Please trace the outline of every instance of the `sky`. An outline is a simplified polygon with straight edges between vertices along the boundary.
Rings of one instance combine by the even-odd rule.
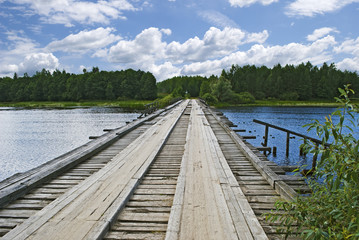
[[[152,72],[158,81],[181,75],[199,75],[204,76],[219,75],[223,69],[227,70],[234,64],[272,67],[277,64],[298,64],[309,61],[314,65],[321,66],[324,62],[334,63],[339,70],[359,71],[359,0],[97,0],[0,0],[0,77],[13,76],[15,71],[20,77],[25,73],[32,75],[44,68],[50,71],[57,69],[73,73],[82,73],[84,67],[89,71],[98,66],[100,70],[113,71],[131,68]]]

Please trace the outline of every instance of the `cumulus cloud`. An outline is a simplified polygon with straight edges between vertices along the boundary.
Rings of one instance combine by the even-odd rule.
[[[212,26],[202,38],[196,37],[191,38],[182,43],[174,41],[167,43],[162,39],[165,32],[169,33],[171,32],[153,28],[145,29],[132,40],[121,40],[109,49],[109,62],[117,64],[121,64],[128,67],[140,68],[144,70],[153,72],[159,81],[175,75],[183,74],[190,75],[205,75],[220,74],[221,70],[229,67],[233,64],[249,64],[273,66],[278,63],[284,64],[296,64],[309,61],[316,65],[333,59],[333,48],[338,45],[334,37],[329,35],[315,40],[309,44],[291,43],[285,45],[267,46],[264,44],[269,35],[267,31],[256,33],[248,33],[236,28],[225,28],[221,30]],[[255,43],[248,50],[244,51],[239,49],[249,43]],[[349,48],[343,45],[343,49]]]
[[[59,66],[59,61],[52,53],[48,53],[40,52],[38,53],[32,53],[25,56],[23,60],[19,63],[11,64],[4,64],[6,65],[1,64],[0,71],[0,76],[10,76],[16,72],[17,73],[21,75],[25,73],[27,73],[31,75],[40,70],[45,69],[49,70],[51,72],[58,68]]]
[[[256,3],[259,3],[263,5],[269,5],[273,3],[280,1],[278,0],[229,0],[229,4],[230,2],[231,6],[238,7],[246,7],[252,5]]]
[[[343,70],[358,71],[359,71],[359,37],[356,39],[349,39],[345,41],[338,46],[334,48],[334,52],[338,54],[346,54],[349,56],[348,57],[337,63],[337,67]]]
[[[36,14],[40,15],[43,22],[54,24],[63,24],[67,26],[72,26],[75,21],[84,24],[90,24],[97,23],[108,24],[111,19],[125,18],[122,12],[125,11],[133,11],[137,9],[126,0],[110,0],[106,1],[104,0],[96,2],[76,0],[49,0],[45,1],[41,0],[13,0],[11,1],[17,4],[25,4],[32,10],[33,14]]]
[[[318,14],[323,14],[327,12],[332,12],[340,9],[347,5],[357,2],[359,2],[359,0],[314,0],[316,1],[310,0],[297,0],[288,5],[287,9],[286,14],[290,16],[296,16],[296,15],[312,17]]]
[[[51,51],[76,52],[81,52],[83,53],[92,50],[96,50],[107,46],[122,38],[113,34],[115,30],[112,28],[103,28],[101,27],[94,30],[89,31],[85,30],[80,32],[76,34],[72,34],[61,40],[54,41],[48,44],[47,48]]]
[[[43,49],[39,48],[38,44],[32,40],[26,37],[22,31],[10,31],[6,33],[8,42],[9,44],[9,48],[5,50],[0,50],[0,55],[2,56],[0,60],[0,76],[11,76],[15,71],[20,75],[26,72],[32,74],[44,68],[48,70],[52,71],[59,67],[59,61],[52,53],[48,52]]]
[[[284,65],[287,64],[298,64],[303,62],[310,61],[314,64],[319,64],[332,59],[331,55],[327,50],[335,44],[335,40],[332,36],[322,39],[309,45],[305,45],[297,43],[291,43],[286,45],[280,46],[279,45],[266,47],[260,44],[255,44],[247,51],[238,51],[228,55],[220,59],[210,60],[202,62],[198,62],[186,65],[181,70],[181,74],[186,74],[195,75],[199,74],[204,75],[219,74],[224,69],[229,67],[233,64],[243,65],[248,64],[259,65],[264,65],[271,67],[279,63]]]
[[[359,37],[356,39],[350,39],[345,41],[338,46],[339,47],[334,48],[334,51],[337,53],[344,53],[351,54],[357,57],[359,57]]]
[[[335,65],[339,68],[339,69],[353,71],[359,71],[359,57],[355,57],[353,58],[346,58],[341,61]]]
[[[162,30],[162,31],[157,28],[149,28],[142,31],[141,33],[137,35],[135,39],[131,41],[125,40],[119,41],[116,45],[111,47],[109,51],[109,61],[117,63],[127,63],[140,64],[146,62],[152,63],[158,59],[160,59],[164,56],[164,52],[166,43],[162,41],[162,35],[171,33],[167,30]]]
[[[51,53],[33,53],[28,55],[27,55],[24,60],[24,61],[19,64],[19,70],[18,70],[20,74],[25,72],[29,73],[33,73],[42,69],[46,69],[50,71],[51,72],[55,70],[55,69],[59,67],[59,62],[57,58]]]
[[[334,28],[326,27],[324,27],[319,29],[313,30],[315,31],[311,34],[307,36],[307,40],[310,41],[315,41],[322,37],[327,35],[332,32],[338,33],[340,31],[338,31]]]
[[[268,32],[264,31],[260,33],[250,34],[236,28],[226,28],[221,30],[212,26],[205,34],[202,39],[198,37],[191,38],[183,43],[181,43],[174,41],[170,43],[162,41],[162,36],[164,33],[169,34],[172,32],[168,31],[160,30],[157,28],[150,28],[143,31],[133,40],[126,40],[120,41],[114,46],[110,48],[109,55],[109,61],[117,63],[141,63],[150,61],[152,63],[162,60],[166,61],[170,61],[176,64],[180,64],[184,62],[203,61],[201,60],[222,57],[238,49],[239,46],[250,42],[256,42],[263,43],[268,36]]]

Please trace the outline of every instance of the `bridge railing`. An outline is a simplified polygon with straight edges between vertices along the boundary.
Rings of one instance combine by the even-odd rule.
[[[253,122],[264,125],[265,127],[265,134],[263,137],[264,141],[265,142],[261,143],[264,147],[267,147],[268,143],[268,136],[269,128],[277,129],[286,133],[286,155],[288,158],[289,154],[289,148],[291,135],[295,135],[296,136],[301,137],[306,140],[309,140],[314,143],[316,148],[317,148],[324,143],[322,141],[312,137],[302,134],[283,128],[272,124],[268,123],[255,119],[253,119]],[[317,156],[316,153],[313,157],[312,165],[312,169],[308,172],[313,172],[315,169],[317,160]],[[323,145],[327,147],[331,145],[326,143],[327,144]],[[302,149],[300,149],[300,154],[303,155]]]
[[[163,108],[176,102],[182,99],[183,98],[173,98],[173,99],[166,101],[165,102],[157,100],[151,103],[144,105],[145,107],[145,109],[144,109],[139,117],[139,118],[144,117],[156,111],[161,108]]]

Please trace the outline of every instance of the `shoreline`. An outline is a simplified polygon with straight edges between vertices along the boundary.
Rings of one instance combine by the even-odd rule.
[[[0,107],[5,108],[23,108],[27,109],[38,108],[52,108],[56,109],[77,108],[100,107],[112,107],[117,108],[115,107],[134,110],[142,110],[146,107],[143,106],[154,101],[147,101],[129,100],[126,101],[94,101],[72,102],[71,101],[67,102],[62,101],[60,102],[51,101],[21,102],[0,102]]]
[[[220,108],[241,107],[259,107],[263,106],[274,107],[339,107],[343,106],[343,105],[337,102],[331,101],[314,101],[316,100],[310,101],[294,101],[266,100],[256,100],[255,103],[245,104],[237,104],[219,103],[214,105],[215,108]]]
[[[58,102],[54,101],[42,101],[20,102],[0,102],[0,108],[23,108],[27,109],[36,108],[77,108],[100,107],[116,107],[128,109],[133,110],[143,110],[145,105],[153,102],[153,100],[148,101],[142,100],[127,100],[123,101],[89,101],[73,102],[71,101],[67,102],[63,101]],[[255,103],[243,104],[218,103],[213,105],[213,107],[218,108],[241,107],[253,107],[268,106],[291,107],[339,107],[343,105],[334,101],[322,101],[318,100],[308,101],[292,101],[270,100],[256,100]],[[359,104],[359,101],[354,101],[353,104]]]

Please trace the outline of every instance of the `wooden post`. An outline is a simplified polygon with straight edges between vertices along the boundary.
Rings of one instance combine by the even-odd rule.
[[[274,146],[273,149],[273,156],[276,157],[277,155],[277,147]]]
[[[289,148],[290,138],[290,134],[291,133],[287,132],[286,147],[286,157],[290,156],[289,155]]]
[[[268,136],[269,126],[267,125],[265,125],[265,130],[264,143],[262,144],[265,148],[267,146],[268,142]]]

